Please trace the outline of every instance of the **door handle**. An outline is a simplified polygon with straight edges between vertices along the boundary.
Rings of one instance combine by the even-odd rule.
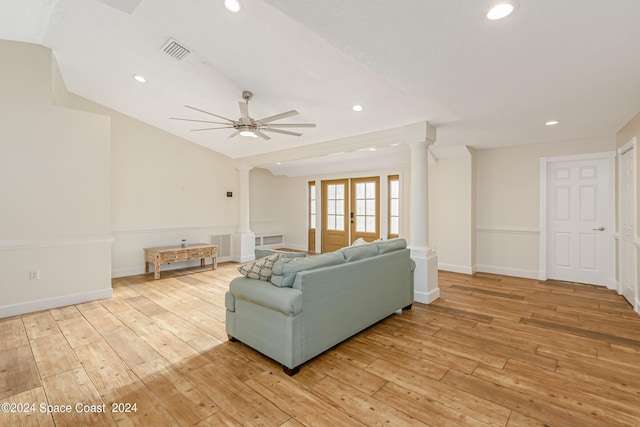
[[[599,227],[591,229],[594,231],[604,231],[605,229],[605,227],[603,226],[601,226]]]

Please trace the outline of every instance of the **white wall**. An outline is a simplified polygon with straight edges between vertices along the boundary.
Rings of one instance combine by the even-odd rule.
[[[76,111],[53,105],[52,78],[57,70],[50,50],[40,46],[0,40],[0,55],[4,58],[0,70],[0,140],[0,199],[2,204],[0,210],[0,317],[107,297],[111,295],[110,270],[110,126],[108,117]],[[31,278],[31,272],[37,273],[38,278]]]
[[[111,117],[111,156],[112,178],[111,185],[113,246],[112,251],[112,276],[116,277],[139,274],[144,271],[144,247],[178,245],[183,238],[192,243],[209,243],[211,235],[230,234],[236,232],[238,220],[238,175],[229,158],[105,107],[71,94],[69,98],[69,105],[80,110],[97,112]],[[199,264],[193,261],[162,266],[163,270]],[[233,192],[234,196],[230,198],[226,196],[227,191]]]
[[[540,178],[539,173],[540,157],[546,157],[603,152],[615,150],[615,140],[613,136],[606,137],[535,144],[477,151],[475,180],[476,188],[476,240],[477,271],[533,278],[539,278],[539,261],[540,219],[539,190]]]
[[[471,274],[475,271],[474,253],[475,249],[473,242],[475,220],[474,215],[473,150],[459,157],[439,159],[436,164],[429,165],[429,191],[429,246],[438,253],[438,269],[443,270]]]

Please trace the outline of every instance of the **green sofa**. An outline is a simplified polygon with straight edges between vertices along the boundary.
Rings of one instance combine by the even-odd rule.
[[[338,251],[314,256],[278,259],[272,266],[272,275],[269,281],[238,277],[233,279],[225,296],[226,314],[226,331],[231,341],[238,340],[280,363],[287,374],[292,375],[298,372],[300,365],[373,324],[402,309],[410,309],[413,301],[413,270],[416,266],[411,259],[404,239],[393,239],[344,248]]]

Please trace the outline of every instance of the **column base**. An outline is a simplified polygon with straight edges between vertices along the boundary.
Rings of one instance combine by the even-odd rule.
[[[436,252],[427,247],[410,247],[411,253],[411,258],[415,261],[416,265],[414,273],[414,301],[428,304],[438,299],[440,295],[440,291],[438,285],[438,264]]]
[[[238,232],[233,235],[233,260],[237,262],[246,262],[251,261],[255,259],[255,233],[251,232]]]

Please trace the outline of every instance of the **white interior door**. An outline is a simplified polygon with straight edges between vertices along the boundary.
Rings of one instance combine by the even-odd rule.
[[[635,227],[636,220],[635,205],[635,150],[633,147],[621,154],[620,161],[620,181],[619,186],[620,198],[620,283],[621,291],[624,296],[633,306],[636,299],[636,264],[635,262],[636,252],[634,239],[636,234]]]
[[[607,239],[612,237],[610,227],[612,216],[612,210],[610,194],[610,171],[609,160],[604,158],[549,163],[547,181],[547,274],[549,278],[568,281],[606,286],[611,263]]]

